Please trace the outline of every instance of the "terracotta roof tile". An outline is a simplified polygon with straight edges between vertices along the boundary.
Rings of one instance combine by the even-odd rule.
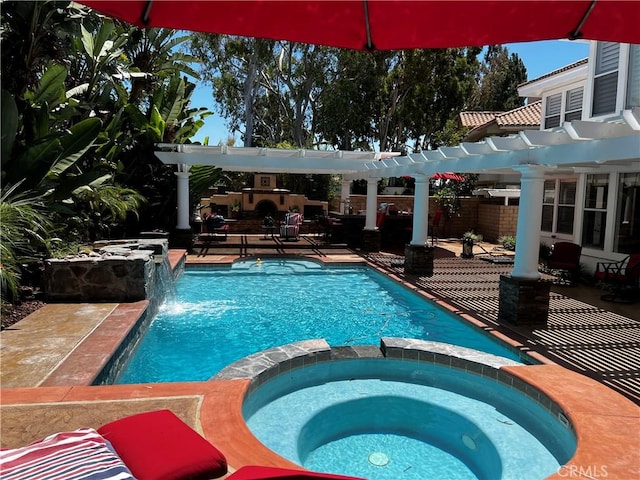
[[[524,126],[531,127],[539,127],[541,119],[542,101],[540,100],[495,116],[497,124],[502,127]]]
[[[460,113],[460,119],[463,126],[472,128],[483,125],[492,120],[498,115],[504,112],[494,111],[466,111]]]

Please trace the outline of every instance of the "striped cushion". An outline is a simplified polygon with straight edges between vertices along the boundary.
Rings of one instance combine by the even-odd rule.
[[[0,452],[0,468],[3,480],[120,480],[135,479],[119,457],[112,451],[108,442],[92,428],[83,428],[70,432],[56,433],[22,448],[4,450]]]

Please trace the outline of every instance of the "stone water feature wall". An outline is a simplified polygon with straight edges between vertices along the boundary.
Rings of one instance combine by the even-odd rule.
[[[45,261],[44,278],[45,297],[47,301],[86,302],[129,302],[148,299],[154,296],[156,281],[156,270],[161,267],[168,254],[168,241],[164,239],[141,239],[110,242],[101,242],[94,244],[94,250],[73,255],[60,259],[49,259]]]

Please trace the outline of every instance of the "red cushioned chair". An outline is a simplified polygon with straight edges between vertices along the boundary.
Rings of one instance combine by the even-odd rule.
[[[223,476],[227,473],[227,463],[224,455],[199,434],[169,410],[160,410],[135,415],[116,420],[101,427],[97,431],[110,443],[137,480],[206,480]]]
[[[297,470],[273,467],[255,466],[246,466],[241,468],[227,478],[227,480],[273,480],[277,479],[296,480],[319,479],[352,480],[366,480],[359,477],[355,477],[331,474]]]
[[[437,210],[434,215],[429,224],[429,231],[431,235],[431,241],[432,247],[436,243],[439,235],[439,227],[443,214],[443,210]]]
[[[559,270],[568,272],[570,283],[573,284],[578,280],[580,271],[581,246],[570,242],[558,242],[553,245],[551,253],[547,262],[547,267],[552,270]]]
[[[611,292],[601,296],[602,300],[615,302],[630,303],[640,300],[640,253],[630,255],[618,262],[601,262],[597,263],[594,275],[595,279]]]

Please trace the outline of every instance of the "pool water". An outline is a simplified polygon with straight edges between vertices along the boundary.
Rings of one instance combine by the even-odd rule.
[[[362,477],[371,480],[420,480],[431,478],[454,480],[539,480],[555,473],[575,453],[576,441],[571,431],[542,406],[521,393],[493,379],[441,365],[378,358],[324,362],[275,377],[250,394],[243,406],[243,413],[248,426],[257,438],[270,449],[307,469]]]
[[[115,383],[143,383],[208,380],[226,366],[244,357],[269,348],[308,339],[323,338],[332,346],[378,344],[381,336],[413,338],[455,344],[520,361],[519,355],[505,345],[465,324],[456,316],[365,266],[340,266],[326,267],[311,261],[270,259],[259,262],[255,260],[235,263],[232,267],[219,267],[186,269],[177,282],[176,297],[164,303]]]

